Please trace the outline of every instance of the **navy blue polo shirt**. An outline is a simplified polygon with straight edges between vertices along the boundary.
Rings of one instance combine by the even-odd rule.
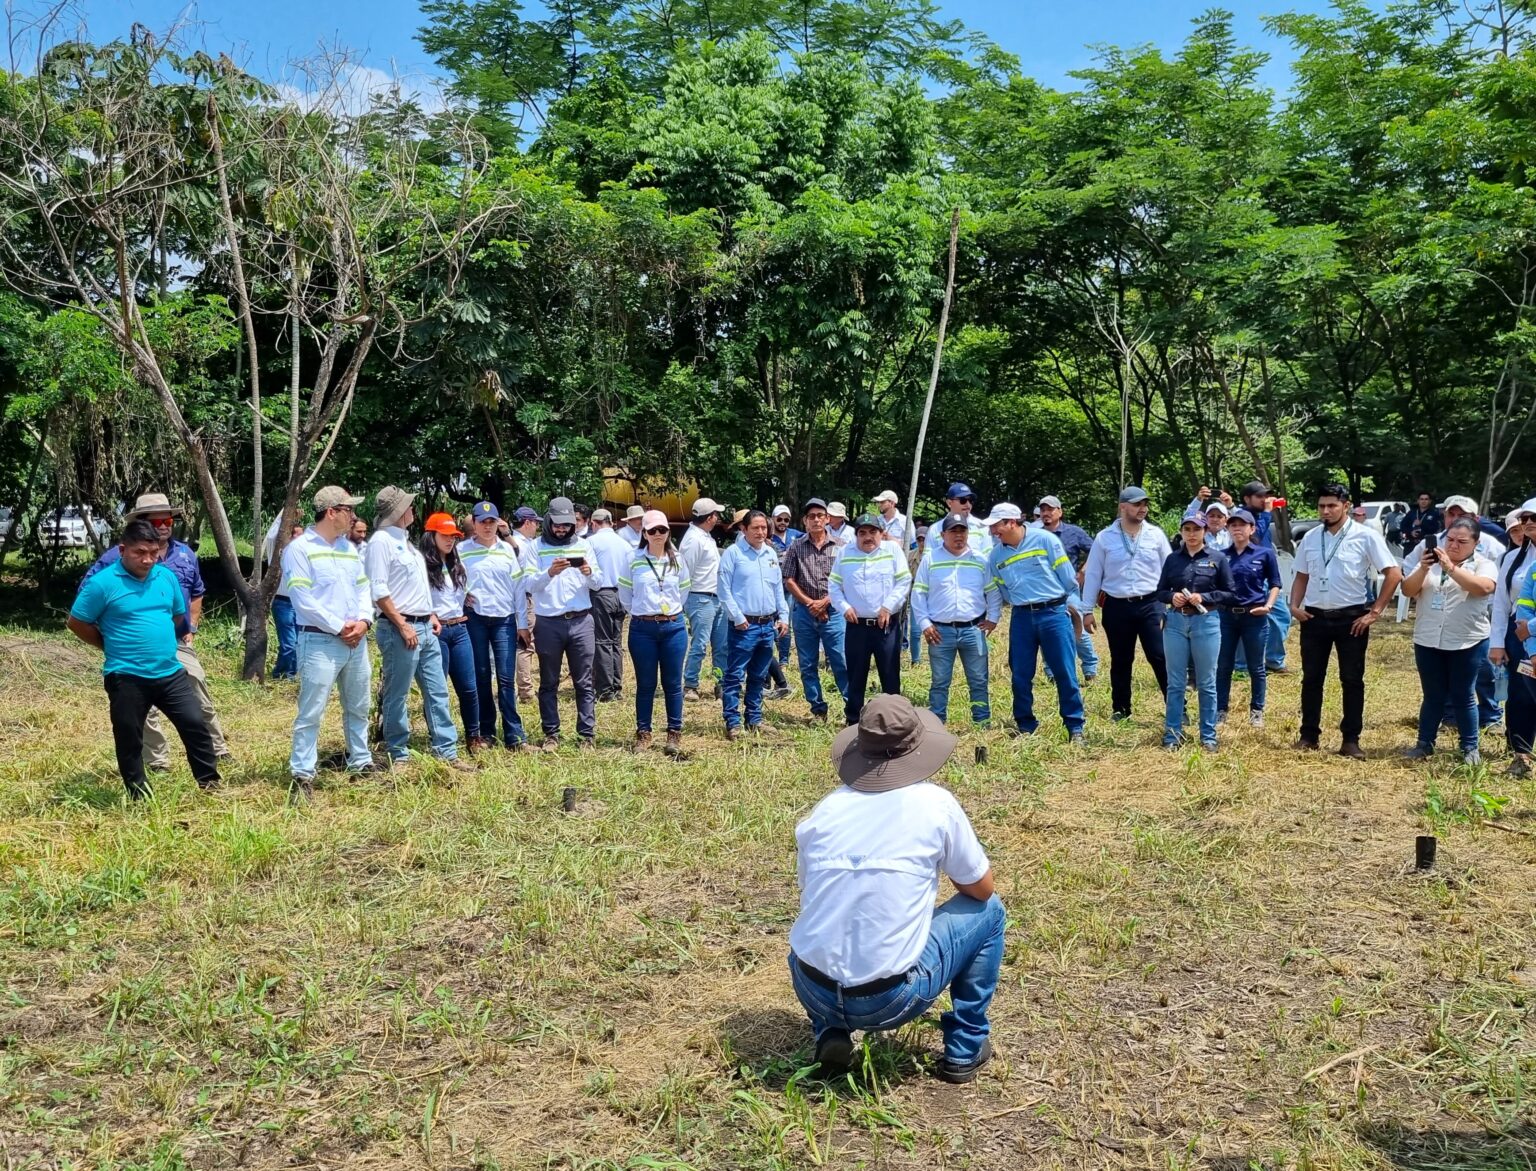
[[[1235,547],[1226,551],[1234,584],[1234,599],[1232,604],[1241,607],[1261,606],[1267,603],[1269,589],[1283,586],[1277,557],[1273,549],[1251,543],[1240,554]]]

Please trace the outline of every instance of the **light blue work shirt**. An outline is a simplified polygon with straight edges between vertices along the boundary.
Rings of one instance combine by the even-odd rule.
[[[998,539],[988,556],[988,568],[1005,601],[1014,606],[1046,603],[1065,597],[1073,609],[1081,610],[1075,574],[1061,541],[1056,535],[1043,529],[1025,529],[1018,545],[1011,547]]]
[[[755,550],[743,536],[720,556],[717,593],[733,626],[741,624],[749,615],[757,617],[775,615],[777,621],[788,622],[788,614],[779,555],[768,540]]]

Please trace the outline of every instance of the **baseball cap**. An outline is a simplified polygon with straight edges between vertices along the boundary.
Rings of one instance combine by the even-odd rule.
[[[946,498],[964,499],[969,498],[974,498],[974,494],[968,485],[958,482],[951,484],[946,492]]]
[[[887,489],[878,494],[874,499],[877,503],[882,502],[888,502],[895,504],[899,502],[899,497],[893,490]]]
[[[424,525],[424,531],[457,537],[463,537],[463,533],[458,527],[452,515],[445,512],[438,512],[429,516]]]
[[[1256,526],[1256,519],[1251,511],[1245,508],[1236,508],[1231,515],[1228,521],[1242,521],[1251,526]]]
[[[573,525],[577,523],[577,519],[573,502],[568,497],[560,496],[550,500],[548,506],[548,520],[551,525]]]
[[[1048,506],[1058,509],[1062,509],[1062,504],[1058,497],[1051,495],[1047,495],[1038,500],[1038,507],[1044,507]]]
[[[1195,524],[1202,528],[1208,527],[1206,514],[1202,511],[1196,510],[1192,510],[1185,513],[1181,519],[1180,526],[1188,524]]]
[[[1225,516],[1230,516],[1227,508],[1222,502],[1212,500],[1205,507],[1206,513],[1218,512]]]
[[[855,529],[872,528],[884,530],[884,523],[880,517],[872,513],[866,513],[859,516],[855,522]]]
[[[514,513],[514,519],[520,524],[525,523],[531,520],[534,521],[540,520],[539,514],[535,510],[530,507],[525,505],[516,509]],[[493,507],[493,511],[491,515],[495,515]]]
[[[592,512],[591,516],[591,520],[603,523],[612,523],[613,519],[611,511],[605,508],[599,508]]]
[[[1241,497],[1246,498],[1252,496],[1266,496],[1270,493],[1268,487],[1260,481],[1255,480],[1244,485],[1241,491]]]
[[[646,510],[638,504],[630,505],[625,511],[625,521],[644,517]]]
[[[1141,487],[1133,485],[1125,488],[1119,493],[1118,502],[1124,504],[1134,504],[1148,501],[1148,495]]]
[[[945,516],[939,526],[941,533],[946,532],[956,527],[969,529],[969,520],[964,516],[957,513],[950,513]]]
[[[772,513],[773,517],[784,516],[792,516],[792,512],[788,506],[784,504],[780,504],[775,506]]]
[[[314,509],[319,510],[342,507],[354,507],[363,502],[364,497],[351,495],[339,486],[331,485],[323,487],[315,495],[313,499]]]
[[[694,518],[704,518],[723,511],[723,506],[709,497],[700,497],[694,503],[691,510]]]
[[[642,529],[647,530],[664,526],[671,528],[670,524],[665,514],[659,510],[641,511]]]
[[[487,501],[481,501],[474,505],[470,514],[472,521],[479,521],[485,519],[500,519],[499,509],[494,503]]]
[[[1479,510],[1476,502],[1466,495],[1452,495],[1445,500],[1444,508],[1456,507],[1470,515],[1477,515]]]
[[[994,505],[988,516],[981,522],[989,527],[1004,521],[1022,521],[1022,512],[1018,506],[1007,502],[1001,502]]]
[[[842,502],[834,501],[827,506],[827,510],[830,516],[840,518],[846,520],[848,516],[846,505]]]
[[[806,502],[802,510],[802,515],[809,512],[812,508],[819,508],[827,512],[827,505],[826,501],[819,497],[811,497]]]

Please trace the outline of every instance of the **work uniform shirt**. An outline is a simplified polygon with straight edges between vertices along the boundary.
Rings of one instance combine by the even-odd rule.
[[[429,581],[432,606],[432,610],[442,622],[446,623],[465,616],[465,601],[467,594],[467,585],[455,585],[451,576],[444,571],[435,581]]]
[[[989,554],[988,568],[1004,600],[1013,605],[1035,605],[1061,600],[1080,610],[1076,578],[1062,543],[1056,535],[1043,529],[1024,529],[1019,545],[1011,546],[997,540]]]
[[[1222,552],[1203,546],[1199,552],[1191,553],[1182,541],[1165,560],[1157,591],[1158,601],[1170,605],[1173,595],[1179,591],[1201,594],[1201,604],[1208,612],[1234,604],[1235,592],[1231,566]]]
[[[285,548],[283,554],[283,574],[298,625],[314,627],[338,635],[347,624],[359,620],[371,622],[373,614],[370,584],[357,546],[345,535],[329,543],[311,526]]]
[[[1163,565],[1171,551],[1168,539],[1161,529],[1144,522],[1134,540],[1124,529],[1118,519],[1097,534],[1085,566],[1083,595],[1089,604],[1095,604],[1099,592],[1120,599],[1152,595],[1157,591]]]
[[[1233,541],[1231,533],[1226,529],[1216,531],[1208,531],[1205,544],[1209,548],[1223,552],[1231,548]]]
[[[1490,649],[1505,649],[1508,620],[1518,616],[1517,607],[1524,581],[1536,567],[1536,543],[1526,543],[1509,551],[1499,563],[1497,581],[1492,610],[1492,623],[1490,631]]]
[[[972,550],[985,558],[989,555],[995,543],[989,528],[980,519],[973,514],[967,517],[968,537],[968,544]]]
[[[1377,572],[1398,566],[1381,534],[1371,526],[1358,523],[1351,518],[1345,521],[1337,535],[1329,534],[1323,524],[1311,529],[1301,539],[1296,552],[1295,572],[1309,575],[1302,604],[1308,609],[1328,610],[1368,605],[1368,592]]]
[[[784,578],[794,583],[813,600],[829,597],[829,584],[834,565],[842,552],[842,547],[829,534],[818,549],[808,534],[791,544],[782,561]]]
[[[887,537],[897,543],[899,548],[905,550],[910,542],[909,521],[907,517],[896,509],[889,518],[881,517],[882,527]]]
[[[632,615],[641,616],[659,615],[674,616],[682,613],[684,601],[691,586],[686,567],[679,556],[676,561],[664,555],[658,559],[644,550],[632,556],[630,563],[618,580],[620,599],[626,611]]]
[[[904,554],[890,542],[881,540],[873,552],[866,553],[856,546],[842,551],[829,576],[829,596],[834,613],[841,615],[851,606],[858,618],[876,618],[882,608],[894,616],[905,602],[911,579]]]
[[[640,530],[628,524],[628,522],[616,527],[614,531],[623,539],[632,551],[637,550],[643,542],[643,535]]]
[[[695,524],[690,523],[679,545],[679,557],[683,562],[691,585],[690,592],[711,595],[717,594],[720,551],[713,537]]]
[[[846,523],[834,527],[831,523],[826,526],[826,533],[840,548],[853,545],[854,540],[854,533],[852,528]]]
[[[564,545],[550,545],[542,537],[533,543],[533,550],[529,558],[527,589],[533,600],[535,615],[539,617],[556,617],[569,612],[591,609],[591,590],[602,588],[606,584],[601,567],[588,540],[574,536]],[[589,577],[580,568],[569,566],[553,578],[548,571],[555,560],[582,556],[593,571]]]
[[[725,551],[719,562],[719,596],[733,627],[752,617],[774,616],[777,621],[788,622],[788,614],[783,585],[783,576],[778,554],[766,540],[760,548],[754,549],[743,537]]]
[[[1283,582],[1276,554],[1273,549],[1260,546],[1251,541],[1241,553],[1234,548],[1225,552],[1232,574],[1234,597],[1231,605],[1248,608],[1267,604],[1270,588],[1283,588]]]
[[[788,938],[795,958],[848,987],[909,971],[919,961],[928,942],[941,873],[960,885],[978,882],[989,872],[990,863],[962,807],[950,792],[927,780],[876,795],[841,785],[823,798],[796,829],[800,911]]]
[[[400,526],[388,526],[377,530],[368,539],[364,558],[373,602],[389,597],[401,616],[424,617],[432,612],[431,590],[424,556]]]
[[[1427,573],[1418,599],[1413,636],[1415,645],[1439,650],[1456,651],[1471,648],[1490,636],[1490,610],[1485,597],[1470,595],[1437,563]],[[1461,567],[1475,576],[1497,579],[1498,568],[1495,562],[1475,552]]]
[[[1498,564],[1507,551],[1507,546],[1496,537],[1480,530],[1475,549],[1476,554]],[[1404,559],[1401,566],[1405,576],[1416,570],[1426,549],[1425,541],[1421,541],[1412,548]]]
[[[511,544],[499,539],[488,547],[470,537],[459,544],[457,551],[467,573],[467,607],[483,618],[503,618],[516,616],[519,629],[526,626],[527,569],[524,556]],[[523,537],[528,547],[527,556],[531,556],[532,542]]]
[[[187,613],[187,602],[180,582],[163,563],[154,564],[143,580],[134,577],[119,561],[82,583],[71,610],[71,617],[98,628],[104,645],[103,675],[122,674],[148,679],[164,679],[182,669],[177,657],[177,619]]]
[[[616,588],[620,579],[628,568],[635,554],[635,548],[626,543],[621,535],[611,528],[602,528],[594,532],[588,541],[602,570],[603,588]]]
[[[985,559],[968,548],[958,556],[941,545],[924,551],[917,568],[912,591],[912,610],[921,632],[937,622],[969,622],[984,617],[995,624],[1001,616],[1001,592]]]
[[[786,529],[782,537],[771,531],[769,538],[775,549],[781,556],[786,553],[793,542],[804,536],[804,532],[791,526]]]
[[[190,601],[205,596],[206,588],[200,569],[200,561],[195,551],[186,543],[172,537],[158,562],[174,576],[182,591],[185,605],[176,618],[176,633],[178,637],[190,633]],[[95,561],[82,578],[81,585],[106,568],[120,563],[121,554],[119,546],[111,546]]]

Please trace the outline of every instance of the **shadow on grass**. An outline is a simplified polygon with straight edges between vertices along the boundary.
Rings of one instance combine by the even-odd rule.
[[[1536,1165],[1536,1126],[1528,1123],[1518,1124],[1501,1133],[1468,1130],[1420,1129],[1388,1121],[1363,1127],[1358,1132],[1361,1140],[1378,1151],[1392,1167],[1410,1171],[1526,1171]]]
[[[854,1066],[847,1074],[824,1078],[814,1066],[812,1030],[803,1012],[776,1008],[756,1008],[737,1011],[721,1024],[720,1046],[728,1063],[743,1070],[751,1079],[771,1090],[782,1090],[797,1082],[824,1082],[830,1088],[863,1096],[867,1087],[891,1088],[910,1078],[926,1076],[929,1055],[917,1033],[925,1026],[921,1020],[891,1032],[864,1034],[855,1051]]]
[[[96,772],[79,771],[62,778],[53,786],[53,800],[61,805],[102,809],[118,808],[125,799],[125,790],[121,779],[114,775],[107,778]]]

